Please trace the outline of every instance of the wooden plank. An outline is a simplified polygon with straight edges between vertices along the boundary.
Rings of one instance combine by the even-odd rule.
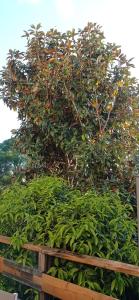
[[[42,291],[42,290],[41,286],[36,283],[33,282],[33,276],[35,275],[39,276],[42,274],[37,270],[32,268],[24,267],[20,265],[18,265],[14,262],[6,259],[0,256],[0,273],[4,274],[3,275],[8,277],[13,278],[21,283],[26,285],[26,284],[31,287],[38,290],[38,291]]]
[[[45,274],[42,274],[42,289],[44,290],[49,294],[64,300],[112,300],[116,299],[110,296],[104,295],[100,293],[92,291],[86,288],[81,287],[77,285],[67,282],[64,281]]]
[[[74,262],[80,263],[81,264],[85,264],[91,266],[99,267],[102,268],[116,272],[118,272],[134,276],[139,277],[139,267],[135,265],[128,264],[117,261],[109,260],[100,258],[93,256],[83,255],[73,254],[72,252],[68,251],[63,251],[63,250],[47,248],[47,249],[42,250],[43,253],[46,253],[52,256],[53,256],[67,260]]]
[[[42,252],[42,246],[38,245],[35,245],[31,243],[26,243],[28,244],[25,244],[21,247],[27,250],[29,250],[35,252]],[[0,235],[0,243],[6,244],[7,245],[11,245],[11,238],[9,237]]]
[[[44,273],[47,273],[50,268],[53,264],[53,262],[54,258],[48,255],[42,254],[45,255],[46,259],[46,268]],[[46,296],[45,300],[53,300],[53,297],[51,295],[47,294],[45,294]]]
[[[98,267],[106,269],[113,271],[122,273],[134,276],[139,277],[139,267],[135,265],[128,264],[117,261],[110,260],[99,258],[94,256],[84,255],[73,254],[72,252],[68,251],[64,251],[60,249],[50,248],[46,246],[34,245],[30,243],[26,244],[24,244],[22,248],[32,251],[43,253],[43,254],[56,257],[67,260],[86,265]],[[7,244],[11,244],[11,239],[7,237],[3,236],[0,236],[0,242],[3,243]]]
[[[45,272],[46,266],[46,255],[42,253],[39,252],[38,257],[38,268],[41,273]],[[45,300],[46,298],[46,294],[45,293],[41,291],[39,294],[39,300]]]
[[[46,255],[42,253],[39,253],[38,258],[38,268],[40,272],[45,272],[46,266]]]
[[[28,268],[24,268],[18,265],[16,265],[12,262],[3,258],[4,257],[0,257],[0,271],[3,275],[10,276],[14,279],[21,282],[21,281],[28,285],[32,287],[37,287],[44,292],[60,299],[65,300],[112,300],[116,299],[110,296],[104,295],[102,294],[79,286],[53,277],[43,273],[41,274],[35,270]]]
[[[40,292],[39,295],[39,300],[45,300],[46,298],[45,294],[46,295],[44,292]]]
[[[0,243],[6,244],[10,245],[8,244],[11,244],[11,238],[8,238],[10,237],[0,235]]]

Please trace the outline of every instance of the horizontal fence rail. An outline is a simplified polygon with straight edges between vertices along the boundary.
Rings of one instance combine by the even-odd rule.
[[[109,296],[103,295],[100,293],[92,291],[86,288],[83,288],[77,285],[58,279],[48,275],[44,273],[41,273],[37,270],[26,267],[22,267],[8,260],[1,257],[0,258],[0,273],[1,273],[6,276],[13,278],[18,281],[31,287],[41,292],[44,292],[60,299],[73,300],[114,300],[115,298]]]
[[[128,264],[116,261],[105,259],[100,258],[93,256],[85,255],[73,254],[72,252],[64,250],[64,251],[60,249],[52,248],[45,246],[36,245],[29,243],[22,245],[23,250],[24,249],[29,250],[34,252],[41,253],[47,255],[52,256],[70,261],[86,265],[98,267],[117,272],[123,273],[125,274],[134,276],[139,277],[139,267],[135,265]],[[1,236],[0,234],[0,243],[11,245],[11,240],[9,237]]]
[[[20,282],[38,290],[40,293],[40,299],[42,300],[46,299],[46,295],[48,294],[63,300],[114,300],[115,298],[81,287],[75,284],[71,283],[65,281],[51,276],[46,274],[48,267],[48,265],[46,269],[46,261],[47,259],[47,266],[49,261],[48,258],[55,257],[78,263],[101,268],[134,276],[139,277],[139,267],[137,266],[120,262],[111,260],[103,259],[97,257],[86,255],[82,255],[74,254],[69,251],[65,251],[60,249],[50,248],[46,246],[35,245],[30,243],[22,245],[22,248],[31,251],[38,253],[38,269],[23,267],[18,265],[13,262],[6,259],[0,256],[0,272],[4,275],[12,278]],[[8,245],[11,245],[11,238],[4,236],[0,236],[0,243]]]

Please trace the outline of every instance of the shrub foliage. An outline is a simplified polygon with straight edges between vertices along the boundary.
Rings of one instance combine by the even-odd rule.
[[[12,237],[12,243],[14,248],[13,257],[20,253],[17,258],[18,262],[29,265],[35,263],[34,258],[19,248],[22,244],[29,241],[35,243],[65,249],[82,254],[94,255],[99,257],[117,260],[130,263],[138,263],[137,252],[137,246],[135,241],[136,229],[136,224],[131,217],[131,205],[123,205],[118,195],[113,193],[97,194],[96,192],[90,191],[83,193],[77,190],[69,188],[65,182],[59,178],[49,177],[43,177],[32,181],[25,186],[17,184],[3,192],[0,204],[0,234],[8,235]],[[49,273],[62,279],[77,283],[80,285],[116,296],[123,295],[128,286],[132,285],[132,280],[123,275],[117,274],[100,269],[83,266],[55,258],[52,268],[51,266]],[[4,254],[9,256],[9,251]],[[10,247],[10,256],[12,251]]]

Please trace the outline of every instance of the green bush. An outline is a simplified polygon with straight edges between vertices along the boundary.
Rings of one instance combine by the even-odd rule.
[[[31,242],[65,249],[82,254],[93,255],[104,258],[117,260],[134,264],[138,263],[136,239],[136,223],[131,217],[132,209],[130,205],[126,205],[122,203],[118,194],[110,192],[103,194],[98,194],[92,190],[82,194],[80,191],[71,189],[62,179],[51,177],[44,177],[34,180],[25,185],[21,185],[17,184],[3,192],[0,203],[0,234],[11,236],[14,248],[13,257],[18,256],[18,261],[27,264],[34,264],[36,259],[31,255],[27,255],[27,253],[20,249],[23,242]],[[93,268],[76,264],[55,258],[53,265],[49,270],[49,274],[68,281],[74,282],[80,285],[118,297],[125,297],[128,287],[132,288],[133,284],[135,289],[135,281],[127,276],[97,268]],[[6,250],[1,249],[2,253]]]

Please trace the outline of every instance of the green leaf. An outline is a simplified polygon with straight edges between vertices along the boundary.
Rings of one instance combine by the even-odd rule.
[[[111,284],[111,290],[112,292],[115,288],[116,284],[116,279],[114,279]]]

